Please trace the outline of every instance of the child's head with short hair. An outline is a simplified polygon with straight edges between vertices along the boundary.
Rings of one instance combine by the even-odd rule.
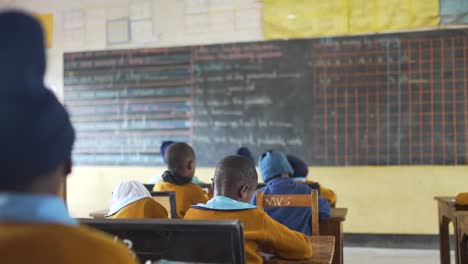
[[[301,177],[307,177],[308,175],[308,167],[306,163],[301,159],[295,156],[291,155],[287,155],[287,159],[294,171],[294,172],[291,176],[292,178]]]
[[[167,149],[165,154],[165,158],[167,165],[168,170],[176,172],[181,176],[188,177],[193,177],[195,173],[196,163],[196,158],[195,153],[191,146],[187,144],[182,142],[177,142],[179,143],[174,143],[170,145]]]
[[[242,147],[238,149],[236,153],[238,155],[243,156],[247,158],[253,162],[254,164],[255,162],[254,158],[250,150],[246,147]]]
[[[165,164],[167,164],[166,161],[166,152],[170,145],[174,144],[176,142],[169,140],[167,141],[163,141],[161,144],[160,149],[160,153],[162,157]]]
[[[282,152],[275,150],[269,150],[261,155],[258,165],[262,174],[262,178],[265,183],[275,178],[284,177],[290,177],[294,172],[291,166],[286,157]]]
[[[214,178],[214,190],[215,196],[224,196],[242,202],[248,203],[256,190],[258,177],[254,164],[249,159],[242,156],[234,155],[226,157],[217,165]]]
[[[58,195],[61,185],[65,182],[65,178],[72,170],[71,153],[75,135],[67,112],[51,91],[44,86],[44,76],[46,63],[43,33],[39,21],[30,15],[17,11],[5,11],[0,13],[0,33],[2,37],[0,44],[0,114],[0,120],[3,125],[0,131],[0,172],[0,191],[38,193]]]

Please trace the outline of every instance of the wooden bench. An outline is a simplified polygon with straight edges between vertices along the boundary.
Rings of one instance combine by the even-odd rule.
[[[438,217],[439,225],[440,247],[440,254],[441,264],[450,264],[450,254],[449,231],[449,224],[452,222],[454,226],[454,230],[458,230],[457,220],[456,213],[460,211],[468,211],[468,206],[460,206],[456,205],[455,201],[455,197],[433,197],[438,203]],[[459,249],[458,242],[455,250],[456,256],[459,256]],[[455,232],[455,237],[457,241],[459,240],[457,232]],[[456,263],[461,264],[463,263],[458,262],[458,257],[456,259]]]

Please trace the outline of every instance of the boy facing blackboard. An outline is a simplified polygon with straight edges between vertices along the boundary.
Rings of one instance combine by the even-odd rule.
[[[163,180],[155,184],[154,191],[174,191],[176,194],[176,198],[177,216],[182,219],[190,206],[199,203],[204,203],[208,200],[201,187],[191,182],[195,172],[196,162],[196,158],[194,150],[186,143],[179,142],[170,145],[166,151],[165,158],[167,165],[167,169],[161,177]]]

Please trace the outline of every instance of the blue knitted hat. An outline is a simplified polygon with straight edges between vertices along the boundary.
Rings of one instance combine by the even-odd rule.
[[[282,152],[273,150],[272,151],[268,151],[261,156],[258,163],[260,170],[262,174],[262,178],[265,183],[272,179],[281,174],[291,174],[294,172],[286,157]]]
[[[160,147],[160,153],[163,158],[165,164],[166,163],[165,156],[165,154],[170,145],[174,144],[176,142],[172,141],[163,141]]]
[[[247,158],[253,162],[254,164],[255,162],[253,156],[251,153],[251,151],[246,147],[242,147],[237,150],[237,155],[239,155]]]
[[[39,22],[31,16],[17,11],[0,12],[0,34],[2,38],[0,45],[0,120],[1,127],[0,132],[0,188],[8,189],[27,184],[48,173],[70,158],[75,135],[67,113],[52,92],[45,88],[43,81],[45,70],[45,55],[43,34]]]
[[[292,177],[307,177],[308,173],[308,167],[306,163],[304,161],[297,157],[292,155],[287,155],[288,162],[289,162],[292,167],[294,171]]]

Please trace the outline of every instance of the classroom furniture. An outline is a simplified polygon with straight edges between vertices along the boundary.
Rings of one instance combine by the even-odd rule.
[[[455,213],[457,224],[457,228],[455,231],[457,235],[457,245],[459,250],[457,255],[458,263],[468,263],[468,211],[459,211]]]
[[[285,260],[275,257],[271,259],[265,259],[264,262],[266,264],[328,264],[332,263],[333,253],[335,249],[334,237],[330,236],[312,236],[314,237],[309,237],[310,239],[312,250],[314,252],[314,256],[310,259],[302,260]],[[332,252],[332,254],[329,253]]]
[[[316,189],[312,189],[311,195],[265,195],[260,189],[256,194],[256,204],[258,208],[262,210],[266,207],[311,207],[312,213],[311,229],[312,233],[311,242],[314,238],[318,238],[314,242],[314,246],[321,250],[319,255],[314,256],[313,261],[319,261],[317,262],[303,262],[306,263],[332,263],[335,249],[335,236],[326,236],[322,239],[319,239],[319,228],[318,205],[318,192]],[[283,264],[287,262],[279,262]]]
[[[153,199],[159,203],[167,210],[169,218],[176,219],[177,217],[176,199],[175,192],[155,192],[151,191],[150,193]],[[108,209],[105,209],[96,211],[90,213],[89,216],[96,219],[105,218],[106,214],[108,213]]]
[[[346,219],[347,214],[348,210],[347,208],[331,208],[331,217],[325,220],[319,222],[319,232],[321,236],[331,236],[335,237],[335,245],[334,247],[335,251],[332,264],[343,264],[344,253],[343,252],[344,244],[344,240],[343,223]]]
[[[152,197],[155,201],[159,203],[166,209],[169,214],[169,218],[176,219],[177,217],[176,197],[176,193],[173,191],[166,191],[156,192],[150,191],[150,193]]]
[[[154,188],[155,184],[143,184],[146,188],[148,191],[152,192]]]
[[[237,220],[185,220],[177,219],[167,220],[158,219],[130,220],[110,219],[106,220],[102,219],[80,219],[79,222],[118,237],[135,252],[141,263],[152,263],[158,260],[163,259],[173,261],[189,262],[212,263],[245,263],[245,258],[243,228],[241,223]]]
[[[306,184],[309,188],[318,190],[318,194],[320,195],[320,187],[319,183],[315,182],[303,182],[303,184]],[[258,183],[257,188],[258,189],[265,187],[267,185],[264,183]],[[298,183],[300,183],[299,181]]]
[[[439,225],[440,247],[440,254],[441,264],[450,264],[450,254],[449,231],[449,225],[451,221],[454,226],[454,230],[457,230],[458,228],[456,216],[456,212],[463,211],[468,211],[468,206],[462,206],[456,205],[455,201],[455,197],[433,197],[438,203],[438,215]],[[457,245],[455,249],[456,256],[460,255],[459,254],[459,248]],[[455,234],[455,238],[458,242],[458,236],[456,231]],[[457,261],[455,262],[459,264],[463,264]]]

